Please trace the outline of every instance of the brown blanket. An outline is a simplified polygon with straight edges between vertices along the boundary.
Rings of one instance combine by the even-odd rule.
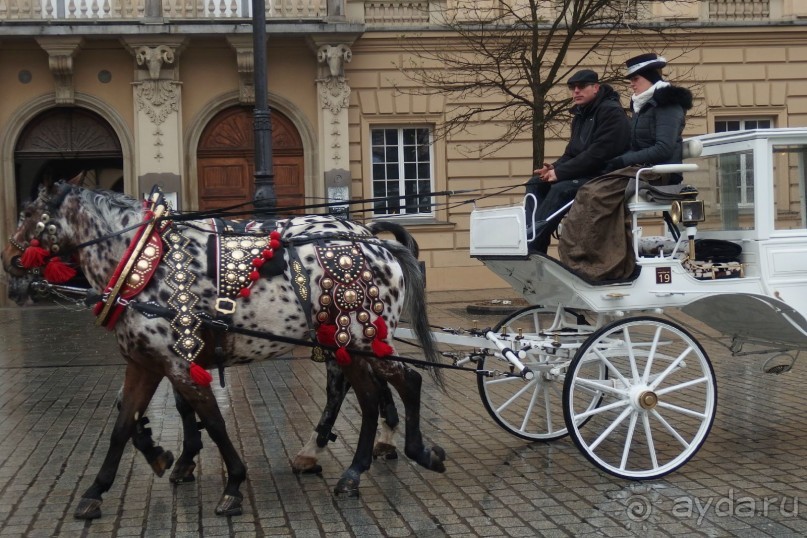
[[[578,190],[574,202],[563,224],[559,245],[560,260],[574,271],[590,281],[613,280],[623,280],[631,276],[636,266],[632,243],[631,220],[627,211],[625,200],[625,193],[628,183],[635,174],[636,168],[627,168],[591,180]]]

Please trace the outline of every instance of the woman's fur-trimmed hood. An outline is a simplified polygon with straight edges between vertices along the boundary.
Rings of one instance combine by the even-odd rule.
[[[665,87],[656,89],[652,99],[659,106],[674,104],[680,105],[685,110],[690,110],[693,106],[693,95],[690,90],[682,87],[670,85]]]

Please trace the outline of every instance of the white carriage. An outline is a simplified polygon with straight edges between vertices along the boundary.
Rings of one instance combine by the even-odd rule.
[[[508,282],[532,305],[510,316],[485,333],[434,333],[441,342],[474,348],[456,359],[458,363],[475,362],[479,371],[478,384],[483,403],[495,421],[514,435],[531,440],[552,440],[569,434],[582,453],[600,469],[626,479],[652,479],[670,473],[688,461],[705,441],[713,421],[717,399],[716,380],[707,354],[689,330],[664,315],[665,309],[677,309],[730,338],[732,351],[739,352],[746,341],[797,352],[807,347],[807,129],[774,129],[711,134],[687,141],[701,153],[686,160],[684,182],[697,188],[705,222],[687,222],[679,240],[667,226],[664,237],[648,238],[650,226],[663,230],[661,215],[672,207],[631,197],[628,205],[633,217],[634,247],[638,268],[632,280],[605,284],[586,281],[552,258],[527,252],[527,228],[523,206],[475,209],[471,216],[471,254]],[[692,259],[686,236],[730,242],[743,248],[735,262],[711,264]],[[788,370],[796,356],[783,354],[778,368]],[[680,204],[674,210],[680,221],[694,220]]]

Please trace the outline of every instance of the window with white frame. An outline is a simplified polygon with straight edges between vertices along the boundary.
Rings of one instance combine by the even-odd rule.
[[[753,173],[754,169],[753,152],[749,151],[719,158],[719,184],[716,192],[718,205],[742,208],[752,207],[754,202],[754,190]],[[773,125],[773,121],[768,118],[723,118],[715,120],[715,132],[722,132],[759,129],[770,129]]]
[[[431,194],[434,190],[433,141],[432,129],[426,126],[414,127],[371,127],[372,183],[373,198],[385,198],[374,202],[374,215],[433,215],[432,200]]]

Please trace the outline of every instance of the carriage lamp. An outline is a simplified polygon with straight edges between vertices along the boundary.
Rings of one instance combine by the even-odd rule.
[[[697,230],[697,223],[705,221],[705,214],[704,201],[696,199],[698,192],[696,188],[691,186],[685,186],[679,193],[684,199],[673,201],[670,211],[670,216],[675,224],[680,222],[686,227],[686,231],[689,242],[689,255],[691,259],[695,259],[695,248],[694,241]]]

